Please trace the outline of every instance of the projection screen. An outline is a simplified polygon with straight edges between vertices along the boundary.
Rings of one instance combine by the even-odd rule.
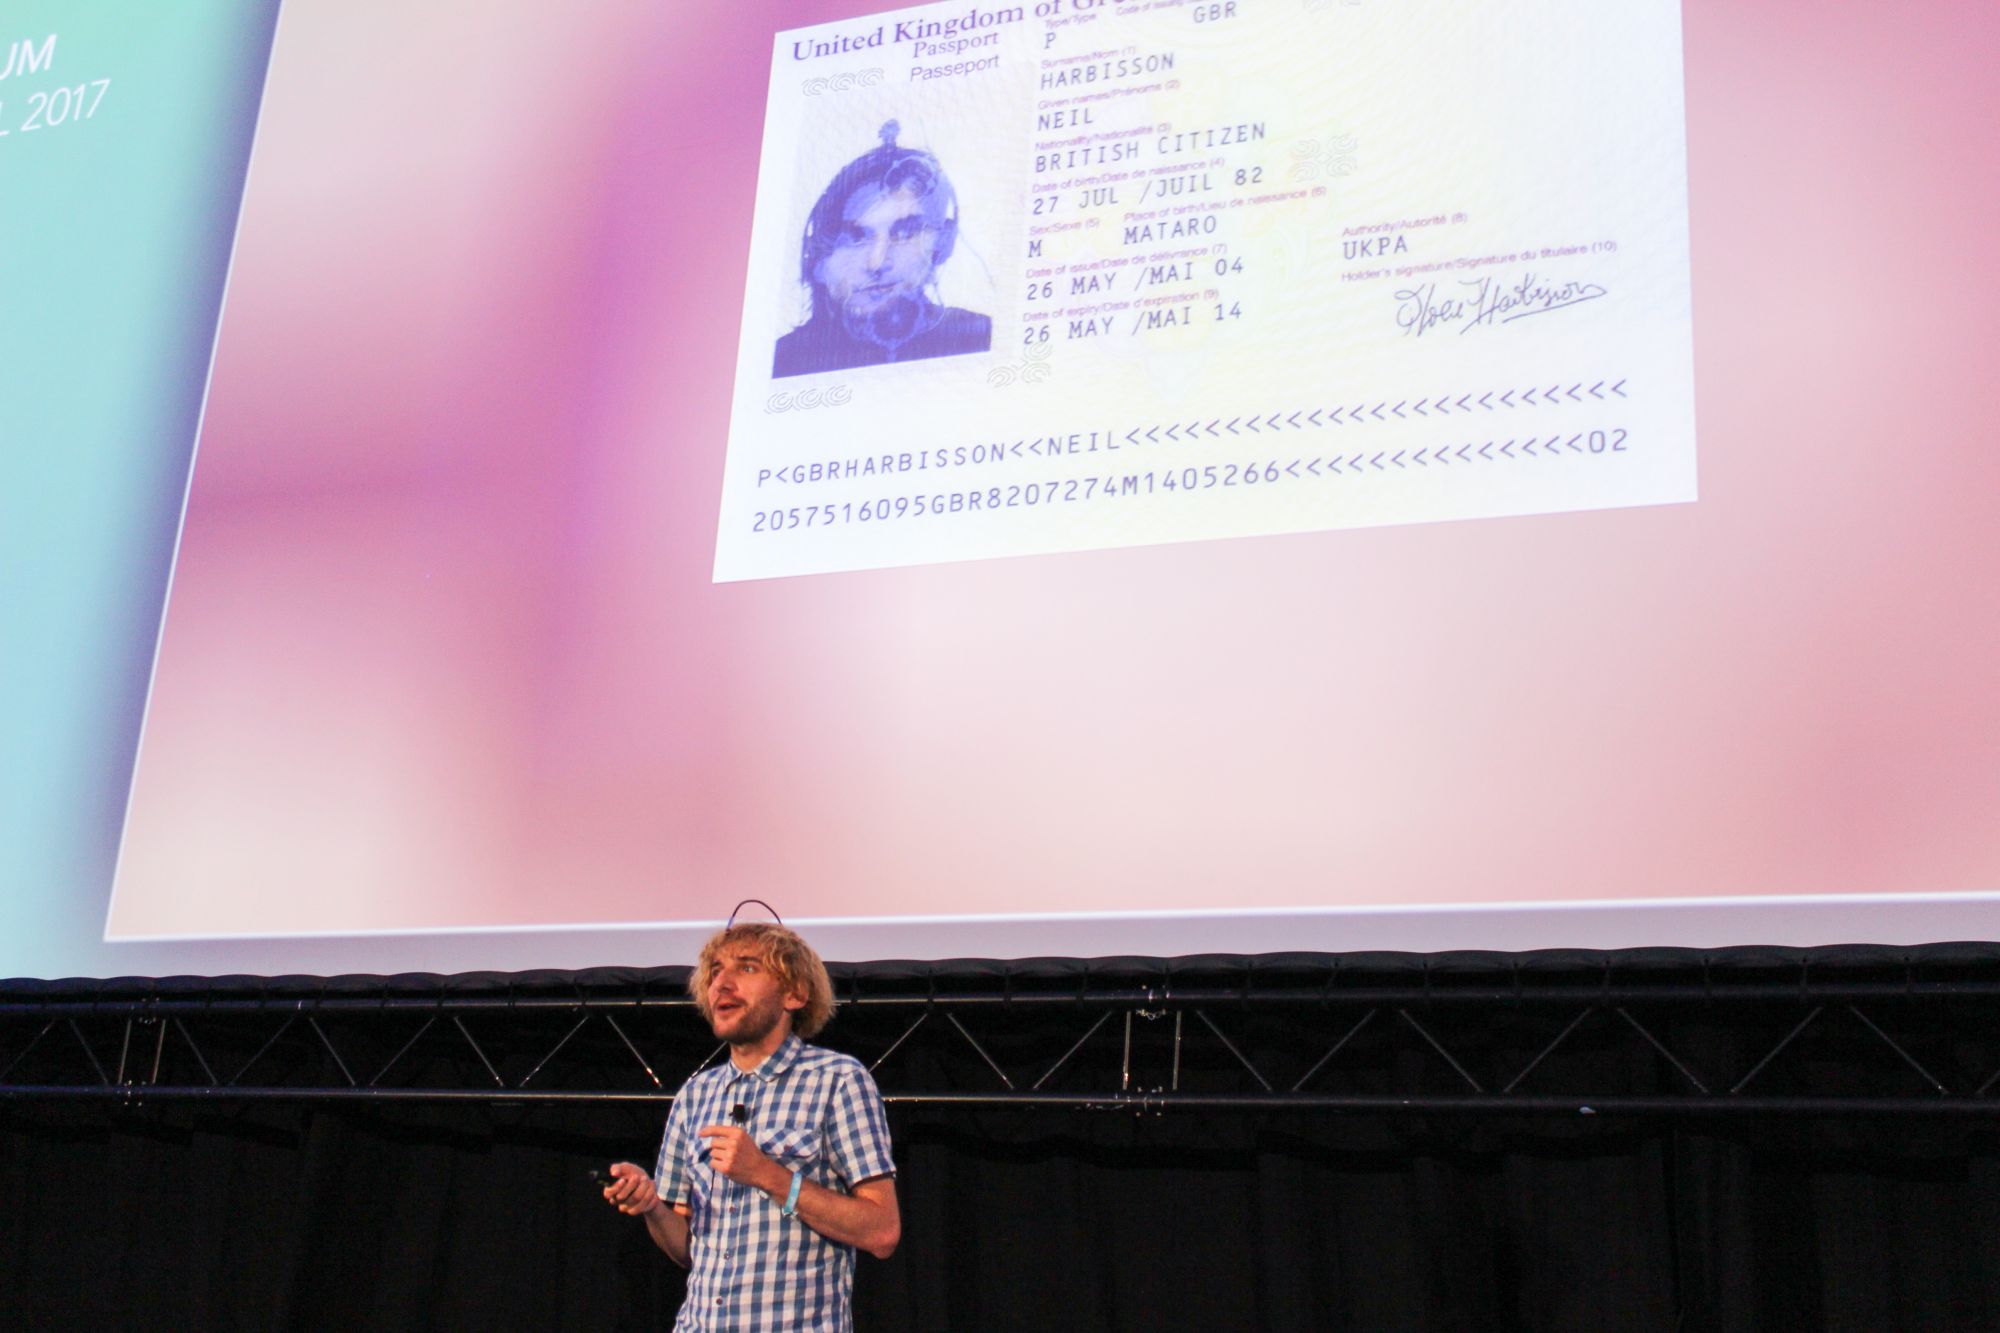
[[[48,318],[16,332],[26,450],[53,508],[22,507],[14,771],[22,883],[0,969],[30,974],[507,968],[681,961],[739,898],[762,897],[842,957],[1905,941],[1992,936],[2000,874],[2000,722],[1991,285],[1999,14],[1964,3],[1895,11],[1698,0],[1077,0],[884,7],[878,2],[207,3],[135,20],[117,5],[41,5],[0,40],[0,167],[11,179],[6,287]]]

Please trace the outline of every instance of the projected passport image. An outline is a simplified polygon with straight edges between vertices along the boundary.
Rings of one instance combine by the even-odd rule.
[[[1046,21],[1023,9],[935,4],[780,33],[774,42],[746,303],[716,546],[717,581],[1195,540],[1689,501],[1696,487],[1683,107],[1677,6],[1449,1],[1421,7],[1088,5]],[[882,144],[842,169],[798,228],[797,167],[881,125]],[[948,264],[983,264],[996,298],[990,317],[947,305],[933,285]],[[806,415],[771,380],[820,372]],[[811,290],[809,318],[795,329],[781,314],[791,287]],[[959,197],[979,199],[977,229],[958,217]],[[905,362],[894,374],[832,374]],[[968,235],[977,259],[951,258]]]
[[[191,476],[153,460],[164,530],[186,501],[156,656],[126,664],[146,708],[121,826],[102,832],[76,969],[100,972],[581,966],[662,959],[740,898],[760,896],[857,957],[1788,942],[1887,936],[1891,900],[1909,938],[1985,938],[1992,906],[1906,923],[1994,885],[1994,496],[1991,258],[1992,14],[1914,26],[1896,11],[1686,0],[1686,98],[1679,5],[1581,0],[1106,0],[884,8],[884,0],[693,0],[673,6],[531,0],[285,0],[262,83],[232,85],[247,176],[167,182],[198,214],[220,317],[161,304],[182,358],[89,399],[137,404],[198,451]],[[116,78],[95,119],[0,141],[42,202],[154,175],[139,89],[65,18],[48,84]],[[145,325],[137,260],[92,290],[110,328]],[[354,68],[427,97],[347,96]],[[59,308],[85,263],[28,287]],[[131,35],[131,71],[180,78]],[[67,211],[41,204],[57,249],[77,231]],[[189,402],[184,425],[158,409],[161,383]],[[1922,99],[1896,78],[1937,70]]]

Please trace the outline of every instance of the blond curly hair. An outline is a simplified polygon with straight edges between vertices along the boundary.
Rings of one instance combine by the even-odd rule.
[[[804,1007],[792,1013],[792,1030],[805,1039],[817,1035],[832,1018],[836,1005],[831,979],[819,955],[797,934],[781,924],[751,921],[720,931],[705,943],[686,985],[703,1018],[711,1018],[707,993],[724,949],[750,945],[786,991],[804,999]]]

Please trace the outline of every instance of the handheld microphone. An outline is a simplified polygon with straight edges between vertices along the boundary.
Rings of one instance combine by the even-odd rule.
[[[740,1127],[748,1123],[749,1109],[744,1103],[739,1102],[733,1105],[730,1114],[731,1122]]]

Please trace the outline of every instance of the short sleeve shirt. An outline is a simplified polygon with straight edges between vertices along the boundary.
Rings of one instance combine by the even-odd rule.
[[[740,1122],[764,1154],[813,1183],[841,1192],[895,1171],[883,1102],[871,1076],[861,1062],[790,1037],[756,1069],[745,1072],[729,1061],[691,1077],[672,1104],[654,1178],[661,1198],[690,1208],[690,1278],[676,1333],[845,1333],[850,1329],[855,1250],[819,1235],[796,1217],[786,1218],[768,1193],[721,1177],[708,1166],[708,1141],[697,1136],[702,1127],[738,1123],[734,1108],[744,1108]]]

